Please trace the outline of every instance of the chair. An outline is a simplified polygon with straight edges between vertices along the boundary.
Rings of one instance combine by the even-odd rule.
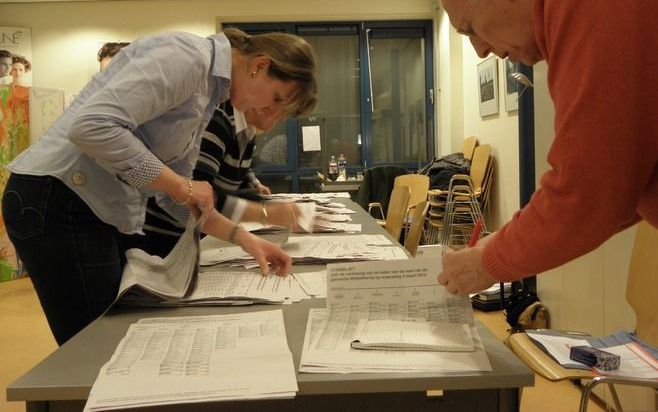
[[[477,139],[475,136],[471,136],[463,140],[461,151],[461,152],[466,159],[472,159],[475,147],[479,144],[478,143]]]
[[[364,171],[364,178],[359,187],[355,200],[363,209],[371,213],[373,208],[370,203],[378,203],[381,205],[380,214],[381,219],[384,220],[388,210],[388,203],[394,184],[394,179],[398,176],[407,173],[407,169],[401,166],[393,165],[388,165],[384,166],[375,166]]]
[[[410,221],[409,217],[412,210],[421,202],[426,200],[429,187],[429,176],[417,174],[403,174],[395,177],[393,187],[406,186],[410,188],[410,197],[405,218],[405,225]],[[375,209],[380,209],[380,215],[383,216],[382,206],[377,202],[373,202],[368,205],[369,212]],[[383,225],[383,219],[378,222]]]
[[[408,208],[412,209],[417,205],[427,199],[427,194],[429,187],[429,176],[417,174],[406,174],[397,176],[394,180],[394,187],[401,186],[408,186],[412,192],[409,200]]]
[[[404,246],[412,256],[416,255],[424,229],[426,216],[429,206],[429,202],[426,200],[416,205],[414,210],[410,225],[410,227],[404,242]]]
[[[638,227],[631,257],[627,282],[626,297],[637,318],[636,331],[637,336],[653,347],[658,346],[658,312],[655,305],[658,286],[658,256],[655,252],[655,248],[658,243],[658,231],[645,222],[641,222]],[[508,345],[518,357],[522,360],[536,373],[552,381],[587,379],[582,391],[579,411],[586,412],[590,395],[594,387],[602,383],[608,383],[617,411],[623,410],[613,385],[618,384],[637,386],[645,386],[658,389],[658,381],[654,380],[627,377],[597,376],[588,371],[568,369],[564,368],[538,348],[525,333],[515,333],[508,338]]]
[[[404,221],[407,211],[408,202],[410,197],[410,189],[406,186],[399,186],[393,188],[389,202],[389,206],[385,221],[384,228],[396,241],[400,239],[401,232],[404,225]]]
[[[470,233],[475,220],[471,217],[473,209],[479,209],[478,215],[486,208],[493,179],[493,163],[491,159],[491,146],[487,144],[475,146],[469,175],[454,175],[451,180],[450,186],[448,190],[433,189],[428,191],[428,197],[430,201],[429,220],[429,239],[434,242],[448,235],[444,231],[446,204],[450,197],[454,202],[454,211],[458,217],[462,216],[470,227],[466,231]],[[471,204],[473,200],[477,201],[479,207],[475,208]]]

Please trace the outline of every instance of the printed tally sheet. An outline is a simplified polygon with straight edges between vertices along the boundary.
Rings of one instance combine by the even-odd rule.
[[[266,311],[216,316],[174,317],[143,319],[131,326],[110,360],[101,369],[91,390],[85,411],[108,410],[131,407],[230,400],[294,397],[297,387],[292,357],[287,343],[282,310]]]
[[[387,371],[436,372],[491,371],[491,366],[475,326],[470,300],[466,297],[450,295],[436,280],[441,268],[441,259],[410,259],[397,261],[333,264],[327,266],[327,309],[312,309],[309,314],[300,368],[304,372],[383,372]],[[416,319],[420,321],[438,321],[469,325],[463,333],[469,333],[473,343],[473,352],[410,351],[364,350],[351,348],[360,319]]]

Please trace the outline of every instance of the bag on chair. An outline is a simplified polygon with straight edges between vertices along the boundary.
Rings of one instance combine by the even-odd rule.
[[[513,293],[510,297],[509,301],[506,305],[505,310],[506,319],[511,328],[510,333],[521,332],[527,329],[543,329],[548,328],[548,311],[544,304],[541,303],[536,293],[527,291],[522,289]]]

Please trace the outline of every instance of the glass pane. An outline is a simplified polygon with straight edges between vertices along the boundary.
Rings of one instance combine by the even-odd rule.
[[[299,193],[311,193],[320,192],[320,185],[321,181],[317,175],[300,175],[299,178]]]
[[[256,175],[262,184],[269,187],[272,193],[292,193],[292,177],[289,175],[278,175],[268,174],[266,175]]]
[[[259,166],[286,165],[288,162],[288,139],[286,133],[286,123],[283,122],[276,125],[270,132],[256,136],[256,146],[253,157],[254,159],[253,164],[255,167]]]
[[[303,36],[314,47],[318,60],[318,101],[312,116],[300,119],[300,127],[314,125],[319,126],[322,151],[304,151],[301,129],[298,150],[300,167],[313,167],[326,172],[331,154],[338,157],[341,152],[346,157],[348,166],[361,164],[360,127],[360,100],[359,39],[357,35],[343,35],[339,36]]]
[[[370,39],[370,49],[373,102],[374,107],[373,118],[372,154],[374,163],[407,162],[425,163],[427,142],[426,131],[425,94],[425,70],[424,41],[421,37],[411,39]]]

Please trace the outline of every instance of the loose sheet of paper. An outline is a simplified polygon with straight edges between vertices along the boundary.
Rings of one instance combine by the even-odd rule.
[[[92,388],[84,411],[90,411],[143,406],[238,399],[293,397],[297,388],[292,356],[288,348],[281,310],[275,310],[220,316],[176,317],[143,319],[131,326],[110,360],[102,368]]]
[[[303,151],[317,151],[321,150],[321,141],[320,126],[315,125],[313,126],[303,126],[302,129]]]

